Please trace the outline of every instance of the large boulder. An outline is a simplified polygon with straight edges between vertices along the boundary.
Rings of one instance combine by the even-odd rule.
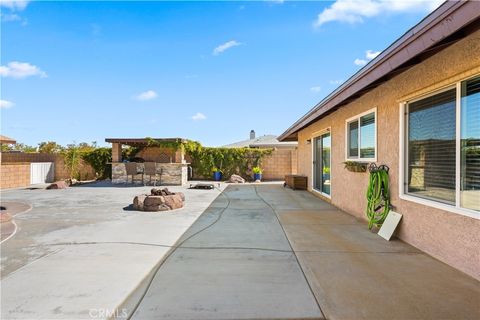
[[[144,202],[147,197],[147,195],[138,195],[137,197],[136,195],[133,201],[133,209],[138,210],[144,211]]]
[[[245,183],[245,179],[238,175],[233,174],[230,178],[228,182],[231,183]]]
[[[144,203],[144,211],[161,211],[161,209],[166,209],[162,206],[165,205],[165,198],[162,196],[158,196],[150,195],[145,198]]]
[[[172,195],[166,196],[164,197],[165,201],[165,204],[172,210],[180,208],[184,207],[183,206],[183,202],[180,196],[181,195]]]
[[[175,195],[179,196],[183,202],[185,201],[185,197],[184,193],[180,192],[176,192]]]
[[[66,182],[64,181],[58,181],[49,185],[46,189],[66,189],[68,186]]]

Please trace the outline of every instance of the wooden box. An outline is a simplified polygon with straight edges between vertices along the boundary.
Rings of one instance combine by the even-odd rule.
[[[285,185],[288,186],[294,190],[307,190],[307,176],[297,175],[286,175],[285,178]]]

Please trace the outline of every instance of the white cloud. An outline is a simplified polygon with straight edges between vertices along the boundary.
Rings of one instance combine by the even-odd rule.
[[[42,78],[48,77],[46,73],[36,66],[29,63],[23,62],[11,61],[13,62],[9,62],[7,66],[0,66],[0,76],[5,77],[11,77],[17,79],[25,78],[31,76],[38,76]]]
[[[231,40],[220,45],[215,48],[214,49],[212,54],[214,55],[218,55],[227,50],[233,47],[242,45],[242,43],[238,42],[235,40]]]
[[[367,64],[368,61],[364,59],[360,59],[358,58],[354,60],[354,64],[359,66],[363,66]]]
[[[0,20],[3,22],[20,22],[23,27],[28,24],[28,20],[23,18],[15,12],[23,11],[27,6],[30,1],[22,0],[0,0],[0,8],[5,9],[0,12]]]
[[[417,11],[430,12],[439,6],[445,0],[412,0],[408,1],[404,0],[337,0],[329,7],[325,9],[318,15],[317,20],[313,23],[316,28],[326,23],[335,21],[353,24],[363,22],[365,18],[369,18],[383,14],[392,13],[413,12]]]
[[[312,92],[317,93],[321,91],[321,87],[319,86],[313,86],[315,87],[311,87],[310,90]]]
[[[21,22],[19,23],[23,26],[25,26],[28,24],[28,20],[25,18],[16,13],[6,13],[0,12],[0,18],[1,22]]]
[[[158,97],[158,95],[155,91],[151,90],[150,90],[143,92],[139,94],[134,98],[137,100],[142,101],[146,101],[154,99]]]
[[[191,120],[198,121],[205,120],[207,117],[202,113],[198,112],[190,118],[193,119]]]
[[[13,107],[15,104],[13,102],[6,100],[0,100],[0,108],[3,109],[7,109]]]
[[[4,22],[20,21],[23,19],[18,14],[14,13],[7,14],[1,13],[0,12],[1,20]]]
[[[367,50],[366,53],[366,57],[368,60],[372,60],[373,59],[381,53],[381,51],[377,51]]]
[[[354,64],[359,66],[363,66],[365,65],[371,60],[378,56],[381,52],[382,51],[378,51],[368,50],[365,53],[365,58],[358,58],[354,60]]]
[[[25,9],[30,1],[26,0],[0,0],[0,7],[4,7],[9,9],[13,11],[21,11]]]
[[[330,80],[329,83],[333,85],[338,85],[344,82],[342,81],[344,80]]]

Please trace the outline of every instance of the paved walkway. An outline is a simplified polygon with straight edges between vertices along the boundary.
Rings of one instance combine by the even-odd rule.
[[[224,192],[183,236],[181,245],[160,267],[134,314],[133,319],[345,319],[480,319],[480,282],[442,263],[398,240],[388,242],[367,230],[366,225],[306,192],[287,190],[278,185],[244,186],[229,186]],[[132,306],[142,297],[138,293]]]

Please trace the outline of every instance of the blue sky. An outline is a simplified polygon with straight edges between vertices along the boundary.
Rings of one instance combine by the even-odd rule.
[[[42,141],[55,141],[61,144],[96,141],[103,145],[105,137],[183,137],[201,141],[204,145],[217,146],[248,138],[249,131],[254,128],[258,134],[280,134],[331,91],[430,12],[439,3],[428,1],[371,0],[360,2],[350,0],[311,2],[283,1],[235,2],[147,2],[13,1],[1,0],[1,54],[0,65],[1,87],[1,133],[26,144],[35,145]]]

